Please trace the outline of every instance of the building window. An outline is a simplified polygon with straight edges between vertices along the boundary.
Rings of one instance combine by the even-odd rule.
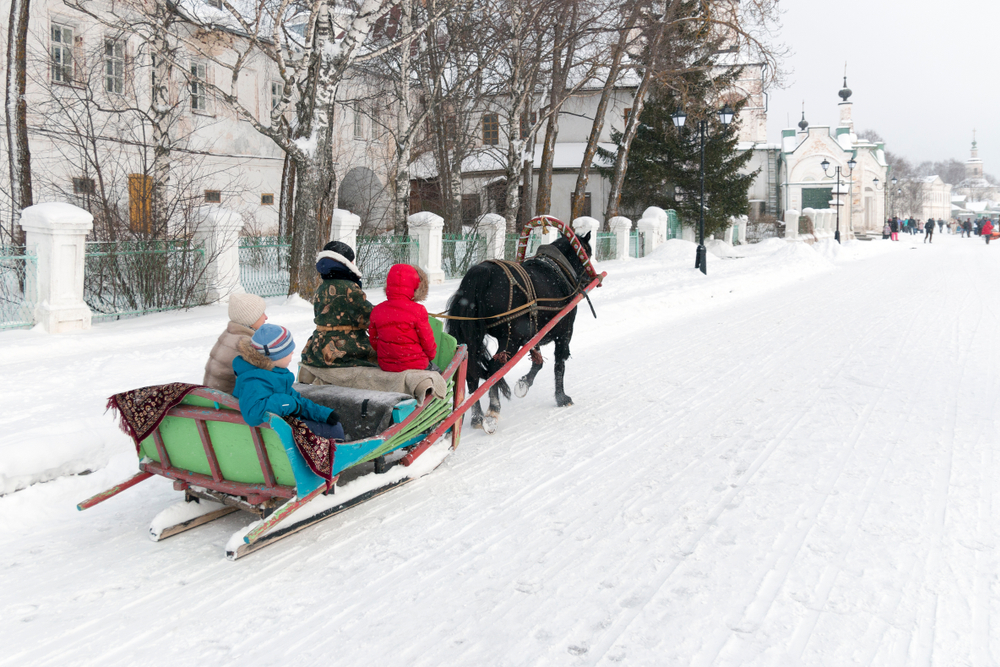
[[[105,90],[111,93],[122,94],[124,86],[124,43],[110,38],[105,38]]]
[[[590,217],[592,213],[592,204],[591,193],[588,192],[584,194],[584,201],[579,215],[582,217]],[[575,192],[570,195],[571,214],[573,214],[573,208],[576,201],[576,194]]]
[[[482,133],[484,145],[499,145],[499,119],[497,114],[484,114],[482,118]]]
[[[206,4],[211,7],[218,9],[223,9],[223,5],[222,0],[206,0]]]
[[[522,114],[520,122],[520,138],[525,139],[527,138],[531,129],[537,121],[537,112],[532,112],[529,114]]]
[[[143,234],[152,234],[151,208],[152,178],[143,174],[128,174],[129,209],[129,225],[132,232]]]
[[[372,139],[376,140],[380,138],[382,129],[381,124],[381,113],[379,107],[374,105],[372,109],[371,130]]]
[[[261,205],[274,205],[274,195],[271,193],[265,193],[261,195]]]
[[[627,126],[631,115],[632,109],[633,108],[624,108],[623,112],[623,116],[625,125],[626,128]]]
[[[274,110],[280,105],[284,92],[284,84],[280,82],[271,82],[270,88],[271,96],[271,109]]]
[[[359,140],[364,138],[362,115],[360,108],[360,105],[354,105],[354,112],[353,126],[354,130],[354,138]]]
[[[207,112],[206,82],[207,66],[203,63],[191,63],[190,68],[190,81],[189,85],[190,89],[191,105],[192,111],[201,112]]]
[[[475,225],[480,216],[480,197],[476,194],[464,194],[461,201],[462,209],[462,222],[463,226],[471,226]]]
[[[206,203],[221,203],[221,191],[215,190],[204,190],[204,198]]]
[[[74,195],[75,194],[93,195],[95,191],[95,184],[92,178],[81,177],[72,179]]]
[[[54,22],[51,26],[51,55],[52,59],[51,66],[52,81],[69,84],[73,82],[73,57],[74,29]]]

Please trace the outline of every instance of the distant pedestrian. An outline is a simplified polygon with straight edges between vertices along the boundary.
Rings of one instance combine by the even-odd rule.
[[[991,239],[991,236],[994,228],[990,220],[987,220],[984,224],[982,228],[982,235],[985,239],[985,243],[988,245]]]
[[[966,237],[971,238],[972,224],[971,220],[965,220],[962,224],[962,237]]]
[[[882,236],[883,240],[890,238],[891,234],[891,226],[888,220],[883,227],[883,234]]]
[[[944,226],[945,224],[943,220],[938,218],[937,222],[939,229],[939,233],[943,233]]]
[[[935,227],[935,221],[932,219],[928,219],[924,226],[925,236],[924,243],[932,242],[932,239]]]
[[[900,221],[895,217],[890,220],[889,226],[890,225],[891,232],[890,236],[892,241],[899,241],[898,237]]]

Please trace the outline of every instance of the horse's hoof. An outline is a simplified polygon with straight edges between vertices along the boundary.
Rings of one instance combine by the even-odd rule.
[[[522,398],[526,396],[531,386],[530,384],[523,379],[520,379],[515,385],[514,389],[514,393],[518,398]]]
[[[471,427],[477,429],[483,429],[483,419],[480,415],[479,417],[473,417],[470,423]]]
[[[494,416],[486,416],[483,420],[481,427],[486,433],[492,435],[496,431],[498,424],[498,417]]]
[[[573,405],[573,402],[571,398],[567,396],[562,396],[564,397],[557,398],[557,407],[568,407]]]

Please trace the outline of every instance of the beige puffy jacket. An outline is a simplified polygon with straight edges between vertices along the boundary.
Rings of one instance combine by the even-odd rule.
[[[203,384],[208,387],[232,394],[236,380],[232,365],[233,359],[240,354],[238,346],[241,339],[248,338],[254,334],[254,330],[230,320],[225,331],[221,334],[211,351],[205,369]]]

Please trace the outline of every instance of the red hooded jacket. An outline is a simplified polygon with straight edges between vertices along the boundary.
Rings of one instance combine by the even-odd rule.
[[[992,234],[994,228],[991,222],[987,221],[984,225],[981,231],[981,235],[987,236]]]
[[[436,345],[426,309],[415,301],[426,298],[429,280],[423,271],[410,265],[396,264],[389,269],[385,290],[388,300],[376,306],[371,311],[368,333],[371,346],[376,352],[379,366],[383,371],[397,372],[414,369],[425,370],[436,354]]]

